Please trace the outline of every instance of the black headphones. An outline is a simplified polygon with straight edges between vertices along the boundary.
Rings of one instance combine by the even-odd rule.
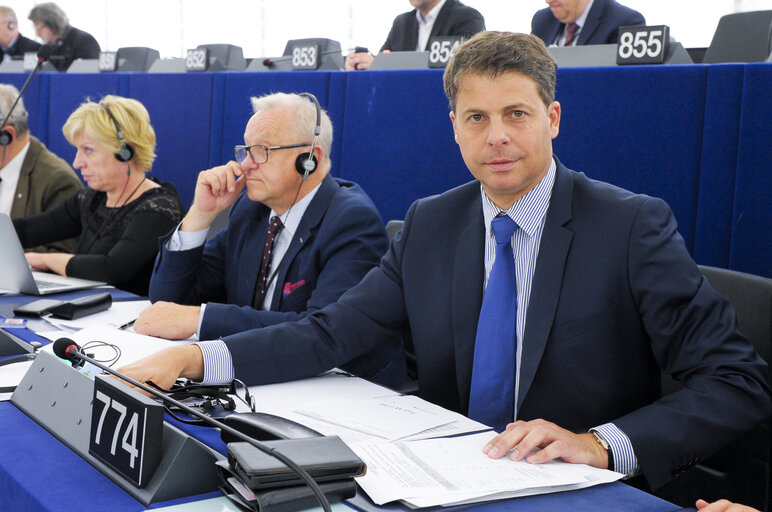
[[[117,160],[121,162],[128,162],[134,155],[134,151],[132,147],[126,143],[121,129],[119,124],[107,105],[100,103],[99,105],[104,109],[112,121],[115,127],[120,146],[119,150],[114,155]]]
[[[3,129],[0,133],[0,146],[5,147],[7,147],[13,140],[13,134],[9,131],[7,129]]]
[[[296,170],[302,175],[304,181],[318,168],[318,161],[314,154],[314,152],[321,129],[321,109],[317,99],[312,93],[300,93],[299,95],[307,98],[314,103],[316,110],[316,122],[314,130],[314,134],[311,146],[311,151],[299,154],[295,163]]]

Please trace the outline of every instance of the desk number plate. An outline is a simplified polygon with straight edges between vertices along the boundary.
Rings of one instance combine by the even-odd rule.
[[[89,453],[110,467],[135,486],[141,488],[145,486],[152,476],[161,458],[163,423],[163,406],[111,378],[100,375],[95,378],[90,440],[89,445]]]
[[[117,70],[118,65],[117,52],[105,51],[99,53],[99,59],[98,63],[100,72],[113,72]]]
[[[204,48],[205,49],[191,49],[187,50],[185,65],[186,63],[186,71],[190,72],[201,71],[206,71],[208,67],[208,49]]]
[[[430,68],[442,68],[446,67],[451,57],[460,45],[466,39],[462,36],[440,36],[436,37],[432,37],[429,42],[429,53],[428,62]]]
[[[314,45],[303,45],[293,46],[291,54],[292,70],[314,70],[318,69],[320,64],[319,53],[320,46],[316,44]]]
[[[664,64],[669,42],[669,26],[662,25],[660,26],[639,26],[619,27],[619,41],[617,49],[616,64]]]

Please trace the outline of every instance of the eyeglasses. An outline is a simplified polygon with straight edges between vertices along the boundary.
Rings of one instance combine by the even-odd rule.
[[[255,164],[262,164],[267,162],[269,157],[270,151],[283,149],[303,147],[312,145],[309,143],[300,143],[302,144],[297,144],[274,146],[267,146],[259,144],[248,146],[238,145],[234,147],[234,152],[235,160],[241,165],[249,155]]]

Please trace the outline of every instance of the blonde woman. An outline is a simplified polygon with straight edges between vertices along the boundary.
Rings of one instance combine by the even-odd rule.
[[[146,176],[154,162],[156,137],[146,108],[137,100],[116,96],[107,96],[98,102],[88,101],[82,104],[70,115],[63,128],[64,135],[77,150],[73,164],[89,187],[68,198],[56,208],[35,216],[14,220],[15,227],[23,246],[28,247],[80,235],[80,242],[74,253],[26,253],[27,261],[33,269],[51,271],[58,274],[103,281],[140,295],[146,295],[153,264],[158,248],[158,237],[172,229],[182,218],[183,206],[175,188]]]

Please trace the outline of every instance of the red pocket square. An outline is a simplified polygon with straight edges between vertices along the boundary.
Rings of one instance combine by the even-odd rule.
[[[305,280],[301,280],[300,282],[294,283],[287,282],[284,284],[283,291],[283,296],[286,296],[292,293],[297,289],[304,285],[306,281]]]

